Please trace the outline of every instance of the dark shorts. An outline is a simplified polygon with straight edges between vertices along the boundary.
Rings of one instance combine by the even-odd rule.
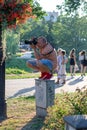
[[[83,66],[87,66],[87,60],[82,60],[81,63]]]
[[[70,65],[75,65],[75,62],[73,58],[71,58],[70,61]]]

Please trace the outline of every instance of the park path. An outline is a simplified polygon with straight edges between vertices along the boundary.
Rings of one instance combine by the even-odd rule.
[[[28,79],[16,79],[6,80],[6,91],[5,95],[6,99],[9,98],[17,97],[22,96],[30,96],[35,95],[35,80],[34,78],[30,78]],[[82,89],[80,88],[86,87],[87,89],[87,76],[83,77],[77,76],[73,77],[74,78],[70,77],[67,77],[67,79],[66,84],[62,85],[55,84],[55,93],[59,93],[64,91],[65,92],[74,92],[77,88]],[[56,77],[54,77],[51,79],[56,81]]]

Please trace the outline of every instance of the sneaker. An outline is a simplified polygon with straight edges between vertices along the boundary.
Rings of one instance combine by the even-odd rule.
[[[41,73],[41,76],[38,78],[43,80],[47,79],[51,79],[53,75],[49,73],[45,72]]]
[[[38,78],[41,79],[46,75],[46,72],[41,72],[41,76]]]
[[[51,79],[53,75],[49,73],[45,73],[47,74],[43,76],[43,80],[46,79]]]

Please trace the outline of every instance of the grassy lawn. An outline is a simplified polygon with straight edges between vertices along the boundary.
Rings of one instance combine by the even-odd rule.
[[[35,98],[33,97],[19,97],[21,98],[17,98],[7,99],[7,119],[4,120],[0,122],[0,130],[38,130],[42,127],[43,123],[43,119],[41,118],[36,117]]]
[[[73,114],[77,114],[82,112],[83,114],[87,114],[87,108],[86,110],[87,102],[87,92],[83,93],[83,95],[82,97],[82,93],[79,92],[77,96],[72,95],[72,97],[67,96],[69,95],[64,94],[61,96],[58,95],[58,98],[56,98],[55,103],[55,105],[51,108],[48,109],[48,114],[50,115],[46,117],[45,121],[44,123],[44,119],[36,116],[36,110],[35,97],[31,96],[32,97],[25,97],[13,98],[7,99],[7,119],[4,120],[0,122],[0,130],[57,130],[63,130],[65,129],[61,129],[61,127],[60,125],[60,129],[59,129],[59,125],[61,124],[62,124],[62,118],[64,115]],[[26,67],[25,62],[25,61],[17,59],[11,59],[13,60],[9,60],[8,63],[6,71],[6,79],[17,79],[32,78],[36,78],[40,76],[40,72],[35,72]],[[70,76],[70,73],[67,73],[67,76]],[[77,76],[81,74],[80,73],[76,73]],[[57,76],[57,73],[55,73],[54,76]],[[17,66],[17,68],[14,67]],[[59,124],[57,123],[59,122]],[[13,68],[10,68],[11,67]],[[87,76],[87,73],[86,74]]]
[[[32,73],[18,74],[6,74],[6,79],[18,79],[31,78],[36,78],[40,76],[40,72],[35,72],[37,73],[33,72]],[[81,73],[76,73],[76,76],[79,76],[80,74]],[[56,72],[54,75],[53,73],[53,76],[57,76]],[[67,73],[67,76],[70,76],[70,73]],[[87,76],[87,73],[86,74]]]
[[[6,74],[6,79],[18,79],[31,78],[36,78],[40,76],[40,75],[39,71],[38,73],[32,73],[20,74]]]
[[[36,72],[32,69],[27,67],[26,64],[26,59],[18,59],[14,56],[15,57],[8,58],[6,61],[6,79],[13,79],[28,78],[36,78],[40,76],[40,72]],[[69,71],[69,69],[67,69],[67,74],[67,75],[71,75],[68,73]],[[53,74],[56,76],[57,74],[58,73]],[[76,75],[79,75],[79,73],[76,73]],[[67,68],[69,68],[68,66],[67,64]]]
[[[63,116],[68,113],[69,110],[73,110],[77,109],[76,111],[77,115],[82,108],[77,104],[81,101],[78,101],[76,101],[76,104],[72,103],[75,105],[75,107],[74,109],[69,108],[70,104],[68,106],[67,98],[66,94],[65,97],[62,97],[61,101],[59,96],[56,101],[55,100],[56,105],[49,109],[52,109],[48,111],[49,113],[49,115],[45,121],[44,123],[44,119],[36,116],[36,110],[35,97],[25,97],[13,98],[7,99],[7,119],[4,120],[0,122],[0,130],[57,130],[56,124],[60,125],[56,122],[60,121],[58,122],[60,123]],[[12,69],[14,70],[8,69],[8,72],[10,73],[6,73],[6,79],[17,79],[32,78],[36,78],[40,76],[40,72],[26,72],[22,70],[21,72],[20,69]],[[65,105],[65,106],[62,105],[62,104],[66,98]],[[82,104],[86,104],[85,106],[87,106],[87,100],[86,101],[86,102]],[[87,111],[83,109],[84,112],[86,115]],[[71,98],[69,99],[73,99],[71,102],[75,101],[75,99]],[[81,98],[78,98],[80,94],[75,97],[79,99]],[[67,73],[67,76],[70,76],[70,73]],[[77,76],[81,74],[80,73],[76,73]],[[57,76],[56,72],[54,75],[55,76]],[[87,95],[85,96],[83,95],[83,97],[87,97]],[[70,114],[75,112],[72,112],[68,114]],[[60,115],[60,111],[61,113],[61,118]],[[62,109],[65,108],[67,109]],[[74,97],[73,95],[72,97]],[[77,108],[76,106],[78,106]],[[56,119],[55,117],[56,115]],[[62,128],[61,130],[63,130]],[[87,73],[86,74],[87,76]]]
[[[45,120],[44,118],[38,117],[36,115],[36,110],[35,97],[31,96],[32,97],[25,97],[13,98],[7,99],[7,119],[0,121],[0,130],[64,130],[64,124],[63,117],[67,115],[76,115],[81,114],[86,115],[87,113],[87,89],[83,89],[85,90],[82,93],[79,89],[76,93],[68,93],[56,94],[55,98],[55,102],[53,106],[52,107],[48,107],[47,112],[48,112],[48,116],[46,116]]]

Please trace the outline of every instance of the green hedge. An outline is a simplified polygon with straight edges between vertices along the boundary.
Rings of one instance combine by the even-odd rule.
[[[21,73],[21,71],[24,72],[32,72],[32,69],[31,69],[26,66],[26,61],[28,60],[24,59],[20,59],[15,57],[10,58],[6,59],[6,72],[10,72],[9,71],[11,72],[12,69],[12,74],[14,72],[15,74],[16,70],[18,74],[18,72]]]
[[[59,94],[56,96],[55,103],[52,107],[49,107],[47,111],[48,111],[48,114],[45,120],[44,125],[42,130],[64,130],[64,122],[63,117],[69,115],[76,115],[81,114],[79,115],[85,114],[83,115],[87,114],[87,90],[85,86],[80,90],[81,89],[76,89],[78,90],[74,93],[67,93]]]

